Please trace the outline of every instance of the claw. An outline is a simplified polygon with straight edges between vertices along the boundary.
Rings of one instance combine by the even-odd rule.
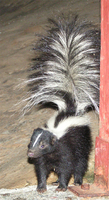
[[[61,192],[60,191],[66,192],[65,191],[68,189],[66,188],[65,188],[57,187],[55,191]]]
[[[39,193],[43,193],[47,191],[47,189],[43,188],[37,188],[37,192]]]

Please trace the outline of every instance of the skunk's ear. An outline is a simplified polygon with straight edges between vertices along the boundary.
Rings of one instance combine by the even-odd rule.
[[[51,144],[54,145],[57,140],[57,137],[54,135],[53,135],[51,140]]]

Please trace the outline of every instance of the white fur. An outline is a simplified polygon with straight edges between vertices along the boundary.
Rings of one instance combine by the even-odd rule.
[[[43,133],[40,133],[35,140],[34,144],[33,142],[33,148],[35,146],[42,134]]]
[[[59,110],[61,111],[66,109],[66,105],[63,99],[63,101],[61,100],[53,100],[53,102],[57,105],[58,105]]]
[[[53,116],[49,119],[47,123],[47,127],[46,129],[53,133],[58,139],[62,137],[64,135],[65,135],[68,129],[68,128],[73,127],[85,125],[89,125],[90,123],[90,118],[88,114],[88,113],[84,115],[80,116],[73,116],[66,118],[65,118],[59,122],[58,126],[56,127],[54,127],[56,116],[59,114],[55,113],[54,116]]]

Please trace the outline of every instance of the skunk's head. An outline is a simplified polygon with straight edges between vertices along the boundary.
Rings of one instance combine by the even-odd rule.
[[[55,149],[56,143],[57,143],[57,139],[55,135],[54,135],[50,132],[46,130],[44,130],[40,128],[36,129],[33,132],[33,134],[31,138],[30,142],[28,146],[28,157],[35,158],[41,157],[43,155],[48,153],[52,153]]]

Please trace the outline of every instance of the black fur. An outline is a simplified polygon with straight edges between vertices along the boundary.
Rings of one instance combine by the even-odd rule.
[[[29,145],[28,146],[28,156],[32,158],[33,158],[33,162],[35,166],[35,169],[38,181],[38,185],[37,190],[40,192],[44,192],[46,189],[46,180],[51,170],[53,170],[57,173],[59,180],[59,185],[57,189],[58,190],[66,190],[70,179],[72,174],[74,175],[74,184],[78,184],[81,185],[83,180],[83,177],[87,169],[87,167],[89,155],[91,148],[91,141],[90,130],[88,126],[80,126],[76,127],[71,127],[68,129],[66,134],[58,140],[57,139],[53,134],[46,130],[40,129],[39,128],[35,130],[34,131]],[[35,142],[35,141],[37,137],[37,141],[35,145]]]

